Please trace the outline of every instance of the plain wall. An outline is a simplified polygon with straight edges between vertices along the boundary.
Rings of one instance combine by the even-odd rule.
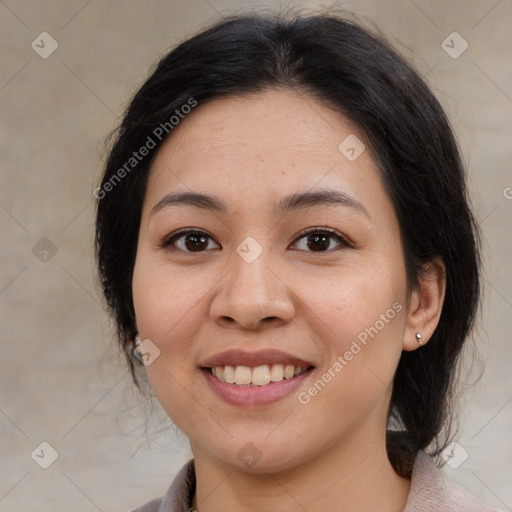
[[[64,1],[0,1],[0,103],[1,121],[0,229],[2,235],[0,281],[1,322],[0,397],[0,511],[48,511],[71,509],[75,512],[127,510],[164,493],[177,469],[191,456],[185,438],[176,432],[151,401],[142,402],[134,391],[121,360],[113,356],[110,327],[95,282],[93,250],[94,192],[101,171],[104,137],[116,126],[125,105],[156,59],[172,46],[222,15],[279,4],[232,0]],[[512,106],[512,3],[505,1],[373,0],[344,2],[336,5],[373,20],[417,64],[450,116],[467,163],[474,206],[484,237],[485,293],[482,318],[475,336],[475,345],[485,365],[481,380],[466,393],[462,407],[460,444],[470,456],[457,470],[445,465],[446,472],[481,499],[501,510],[512,510],[512,383],[511,362],[512,274],[510,270],[512,203],[511,142]],[[54,447],[59,457],[48,469],[41,469],[30,455],[44,440]],[[442,42],[456,30],[470,46],[456,59],[442,49]],[[44,50],[38,36],[46,31],[59,43],[56,51],[44,60],[30,45],[35,40],[41,53],[52,48],[46,35]],[[279,5],[312,9],[319,3],[303,1]]]

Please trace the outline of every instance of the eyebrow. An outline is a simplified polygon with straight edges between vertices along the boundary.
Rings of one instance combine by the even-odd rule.
[[[328,204],[336,204],[350,208],[369,217],[367,210],[356,199],[345,193],[337,190],[327,189],[323,189],[318,191],[292,194],[281,199],[277,206],[277,213],[287,213],[308,208],[319,205]],[[215,212],[227,214],[228,210],[227,206],[218,197],[196,192],[182,192],[184,193],[167,194],[151,209],[150,216],[165,208],[172,206],[186,205],[193,206]]]

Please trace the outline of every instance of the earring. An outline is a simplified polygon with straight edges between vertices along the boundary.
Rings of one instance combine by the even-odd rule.
[[[421,345],[422,343],[422,337],[421,333],[417,332],[415,336],[418,344]]]
[[[138,347],[142,344],[142,342],[141,338],[137,335],[135,338],[135,346]]]

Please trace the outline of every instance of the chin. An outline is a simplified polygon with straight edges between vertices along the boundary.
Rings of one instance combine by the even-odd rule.
[[[272,444],[263,439],[259,442],[253,439],[248,436],[245,441],[241,440],[234,442],[231,440],[229,445],[222,450],[217,446],[215,451],[211,455],[221,463],[235,470],[249,474],[260,474],[277,473],[292,469],[297,466],[306,462],[310,459],[306,453],[292,453],[289,446],[285,446],[281,443]],[[298,443],[292,443],[296,448]],[[312,452],[311,457],[314,456]]]

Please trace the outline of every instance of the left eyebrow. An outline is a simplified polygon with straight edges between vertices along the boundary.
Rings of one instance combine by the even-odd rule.
[[[308,208],[314,206],[325,204],[335,204],[348,207],[369,217],[369,214],[362,204],[348,194],[337,190],[327,189],[322,190],[291,195],[287,196],[280,201],[278,207],[278,211],[285,213],[295,210]]]
[[[292,194],[281,199],[277,206],[277,212],[282,214],[325,204],[333,204],[348,207],[358,212],[370,217],[364,206],[351,196],[341,191],[329,189],[323,189],[316,191]],[[163,197],[152,209],[150,214],[152,215],[163,209],[171,206],[184,205],[194,206],[200,208],[225,214],[228,214],[228,208],[224,202],[217,197],[197,192],[185,192],[187,193],[168,194]]]

